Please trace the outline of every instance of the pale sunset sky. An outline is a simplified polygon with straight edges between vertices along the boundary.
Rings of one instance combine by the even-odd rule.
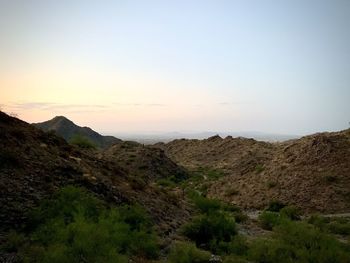
[[[155,1],[61,0],[0,0],[0,103],[2,111],[16,113],[20,119],[30,122],[41,122],[52,118],[57,115],[63,115],[80,125],[90,127],[102,133],[128,132],[213,131],[256,131],[287,134],[305,134],[322,131],[334,131],[349,128],[350,116],[350,0],[243,0],[239,1],[203,0]]]

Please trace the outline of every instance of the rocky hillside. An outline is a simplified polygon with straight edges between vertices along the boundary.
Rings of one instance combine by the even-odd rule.
[[[192,140],[183,139],[175,140],[166,144],[162,143],[159,143],[154,146],[165,150],[168,156],[176,162],[190,169],[195,170],[200,167],[206,167],[214,169],[219,169],[228,174],[243,174],[255,170],[257,166],[263,164],[271,159],[276,147],[274,144],[239,137],[235,138],[229,136],[224,139],[217,135],[203,140],[190,139]]]
[[[260,209],[264,207],[272,200],[278,200],[283,202],[297,205],[306,212],[350,212],[350,129],[341,132],[316,134],[282,143],[273,143],[260,142],[250,139],[228,137],[224,139],[217,136],[202,140],[176,140],[166,144],[157,144],[156,147],[162,148],[173,160],[190,169],[196,169],[200,167],[214,168],[223,170],[227,176],[211,184],[208,191],[209,196],[214,197],[237,204],[247,209]]]
[[[130,141],[126,141],[114,145],[105,150],[99,157],[116,163],[122,167],[131,175],[141,178],[146,181],[151,181],[155,179],[167,178],[172,177],[176,180],[180,181],[188,177],[186,170],[174,162],[168,157],[166,155],[162,149],[145,146],[145,145]]]
[[[76,147],[70,145],[64,140],[51,133],[46,133],[29,124],[0,112],[0,236],[11,228],[16,228],[25,222],[29,211],[41,200],[47,197],[62,186],[71,184],[84,187],[112,204],[139,202],[149,212],[160,233],[163,237],[169,236],[189,215],[188,208],[182,200],[151,184],[140,184],[138,180],[133,180],[137,175],[130,175],[127,170],[111,159],[97,158],[100,152],[96,150],[88,150],[82,151]],[[172,169],[177,169],[175,164]]]
[[[41,123],[37,123],[33,124],[35,126],[45,131],[55,131],[56,134],[62,137],[67,141],[69,141],[76,136],[81,136],[85,137],[98,147],[103,148],[110,146],[115,143],[121,142],[121,140],[116,138],[112,136],[104,136],[94,131],[88,127],[81,127],[75,124],[70,120],[63,116],[57,116],[52,119]]]

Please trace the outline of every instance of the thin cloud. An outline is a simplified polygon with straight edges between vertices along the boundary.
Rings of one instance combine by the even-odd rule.
[[[108,106],[104,105],[81,104],[64,104],[60,103],[42,102],[23,102],[25,103],[19,102],[21,103],[12,103],[8,105],[7,106],[7,107],[18,110],[34,110],[55,111],[64,111],[89,109],[90,110],[94,109],[95,110],[99,110],[108,108]]]
[[[247,104],[251,104],[254,102],[242,101],[239,101],[235,102],[220,102],[216,104],[218,105],[223,106],[238,105]]]
[[[113,103],[114,105],[123,106],[127,106],[142,107],[140,106],[145,107],[162,107],[167,106],[167,104],[155,103]]]

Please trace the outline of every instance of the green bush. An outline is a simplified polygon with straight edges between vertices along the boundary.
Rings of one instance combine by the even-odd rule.
[[[225,242],[223,241],[218,243],[217,249],[217,253],[219,254],[226,255],[233,255],[231,254],[242,256],[246,255],[247,252],[249,247],[246,239],[245,236],[240,235],[236,235],[232,237],[230,242]]]
[[[177,242],[173,247],[169,255],[169,262],[172,263],[208,263],[211,255],[209,252],[202,250],[198,249],[194,244],[186,242]]]
[[[143,209],[138,206],[125,206],[106,209],[105,204],[87,192],[81,189],[73,187],[65,187],[51,199],[43,202],[41,206],[32,213],[32,218],[30,226],[27,230],[29,233],[28,244],[20,251],[25,262],[128,262],[128,256],[132,255],[136,255],[147,258],[156,258],[158,254],[158,247],[156,237],[152,230],[151,224]]]
[[[211,212],[220,210],[222,206],[221,202],[220,201],[215,199],[211,199],[204,197],[200,195],[196,195],[192,197],[192,200],[197,208],[199,209],[201,213],[207,213],[207,214]]]
[[[10,231],[7,236],[6,239],[8,241],[1,246],[0,247],[0,251],[3,250],[9,252],[17,252],[20,247],[24,245],[26,241],[26,237],[22,233],[18,233],[15,231]]]
[[[266,209],[268,211],[274,212],[278,212],[287,205],[285,205],[285,204],[277,200],[272,200],[274,201],[271,201]]]
[[[265,169],[263,165],[259,164],[255,167],[256,174],[257,173],[258,174],[264,171],[264,169]]]
[[[210,249],[215,252],[220,242],[231,242],[232,238],[236,233],[236,228],[235,221],[230,216],[225,213],[221,212],[210,212],[212,213],[201,215],[196,217],[188,224],[184,226],[183,232],[185,236],[196,242],[196,245],[207,249]]]
[[[77,134],[73,136],[72,137],[69,141],[70,144],[76,145],[81,148],[88,149],[96,149],[96,145],[88,138],[82,135]]]
[[[241,211],[235,211],[237,212],[232,212],[233,217],[234,215],[235,221],[235,222],[240,223],[244,222],[248,220],[248,216],[244,213]]]
[[[350,235],[350,222],[345,219],[338,218],[340,219],[335,219],[334,221],[330,222],[328,228],[331,233],[342,235]]]
[[[176,183],[169,179],[165,178],[157,180],[157,184],[164,187],[175,187],[176,185]]]
[[[300,220],[301,216],[301,211],[297,207],[290,205],[292,206],[287,206],[282,208],[280,211],[280,215],[283,217],[285,217],[291,220]]]
[[[248,261],[241,257],[234,255],[230,255],[226,257],[225,257],[223,261],[223,263],[248,263]]]
[[[253,242],[248,252],[249,259],[255,262],[277,263],[282,262],[305,262],[326,263],[330,262],[339,263],[349,262],[350,256],[349,244],[344,244],[329,235],[322,232],[313,226],[304,222],[296,222],[287,220],[276,227],[276,231],[272,239],[260,238],[254,241]]]
[[[311,215],[309,219],[307,221],[308,223],[313,225],[317,227],[321,230],[326,230],[327,226],[327,225],[330,221],[330,219],[319,215],[317,214],[313,214],[315,215]]]
[[[323,231],[329,232],[334,234],[345,235],[350,235],[350,220],[346,218],[330,218],[324,217],[317,215],[312,215],[308,220],[309,223],[314,225],[315,226],[319,229]]]
[[[262,228],[266,230],[271,230],[280,223],[281,219],[279,213],[275,212],[267,211],[263,211],[259,216],[259,223]]]

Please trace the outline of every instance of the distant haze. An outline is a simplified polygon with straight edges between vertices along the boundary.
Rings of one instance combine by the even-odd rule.
[[[64,115],[78,124],[106,134],[126,133],[131,134],[164,133],[176,131],[190,131],[196,133],[211,131],[256,131],[272,134],[301,135],[321,131],[334,131],[349,128],[350,117],[350,0],[290,0],[192,1],[88,1],[14,0],[0,2],[0,108],[6,112],[12,112],[28,122],[41,122],[52,118],[57,115]]]
[[[167,133],[117,133],[113,135],[123,140],[136,141],[140,143],[148,144],[152,144],[160,142],[166,143],[176,139],[206,139],[212,136],[218,135],[223,138],[228,136],[237,137],[252,138],[256,140],[262,141],[275,142],[280,142],[301,137],[301,136],[296,135],[274,134],[258,132],[202,132],[198,133],[194,132],[171,132]]]

